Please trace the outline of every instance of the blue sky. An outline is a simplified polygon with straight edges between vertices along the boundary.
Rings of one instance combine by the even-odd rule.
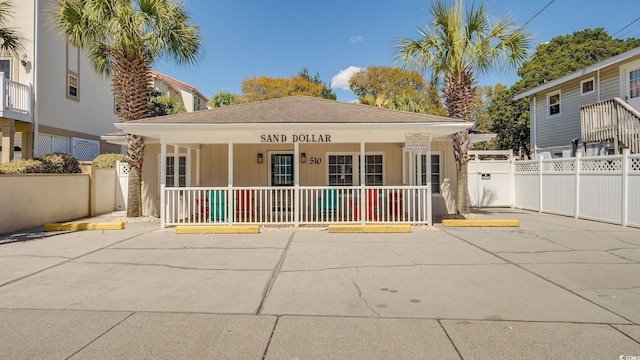
[[[348,78],[349,70],[371,66],[393,66],[393,42],[402,38],[418,38],[417,29],[428,23],[430,1],[405,0],[387,1],[324,0],[320,1],[294,0],[250,1],[184,0],[196,24],[200,26],[204,40],[203,55],[198,64],[179,67],[166,62],[155,63],[155,69],[194,86],[208,97],[221,90],[240,93],[241,81],[250,76],[291,77],[306,66],[313,75],[319,71],[322,81],[339,86]],[[637,0],[612,0],[608,6],[601,0],[556,0],[529,23],[528,29],[534,36],[534,46],[558,36],[589,28],[603,27],[611,36],[640,16]],[[551,0],[486,0],[485,4],[491,16],[511,15],[517,24],[523,24],[546,6]],[[504,70],[485,75],[478,80],[481,85],[500,83],[510,85],[519,79],[515,70]],[[614,36],[618,38],[640,37],[640,20]],[[356,98],[353,92],[335,87],[339,101],[350,101]]]

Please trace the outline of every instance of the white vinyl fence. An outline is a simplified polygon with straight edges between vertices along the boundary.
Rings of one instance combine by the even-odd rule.
[[[631,155],[626,151],[621,155],[589,157],[543,159],[515,162],[514,177],[515,207],[519,208],[619,224],[626,226],[640,227],[640,154]]]

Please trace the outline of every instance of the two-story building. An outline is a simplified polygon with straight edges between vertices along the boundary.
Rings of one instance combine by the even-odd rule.
[[[50,15],[55,0],[21,0],[14,3],[14,15],[8,26],[15,28],[25,40],[25,51],[17,57],[0,56],[0,71],[4,73],[1,86],[0,124],[2,135],[2,162],[14,159],[15,149],[18,157],[28,158],[54,152],[69,153],[82,160],[91,160],[100,153],[120,151],[119,147],[101,140],[99,136],[116,130],[113,124],[117,121],[110,79],[99,76],[94,72],[82,51],[66,43],[53,27]]]
[[[155,70],[151,70],[153,82],[153,88],[157,90],[164,95],[168,95],[177,99],[181,102],[187,112],[193,112],[207,109],[208,98],[204,95],[195,87],[165,74],[159,72]]]
[[[596,64],[517,95],[515,99],[530,98],[530,130],[532,153],[536,156],[543,155],[547,157],[564,157],[573,156],[578,152],[588,155],[618,154],[622,148],[628,148],[633,153],[640,153],[640,46]]]

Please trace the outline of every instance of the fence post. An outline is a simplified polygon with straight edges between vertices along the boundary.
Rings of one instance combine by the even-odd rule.
[[[515,160],[513,152],[513,150],[510,150],[509,159],[510,167],[509,165],[509,169],[510,175],[509,173],[510,185],[510,207],[513,208],[515,207]]]
[[[543,168],[543,163],[542,161],[544,157],[544,155],[540,155],[538,159],[539,177],[539,212],[542,213],[543,207],[543,178],[542,174]]]
[[[580,193],[580,175],[581,157],[581,153],[577,153],[575,159],[574,165],[575,177],[575,196],[574,207],[575,205],[574,214],[574,218],[579,219]]]
[[[623,149],[621,164],[622,173],[621,178],[622,176],[622,189],[621,194],[622,198],[621,205],[622,203],[621,216],[621,224],[623,227],[627,227],[628,204],[628,174],[630,166],[629,149]]]

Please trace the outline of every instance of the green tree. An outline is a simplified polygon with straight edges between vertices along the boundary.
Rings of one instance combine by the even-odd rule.
[[[19,52],[24,49],[24,38],[20,35],[16,29],[7,26],[9,19],[13,17],[14,13],[13,8],[14,5],[12,0],[6,0],[4,1],[0,1],[0,51],[12,56],[20,56]]]
[[[515,69],[522,64],[526,57],[531,37],[524,28],[515,26],[510,17],[500,17],[492,24],[483,3],[476,8],[472,6],[465,9],[462,0],[449,1],[445,0],[432,1],[430,11],[434,21],[424,29],[419,29],[420,39],[403,39],[397,43],[396,60],[410,66],[429,72],[433,84],[442,84],[442,93],[448,116],[459,119],[470,121],[473,109],[476,88],[475,84],[476,80],[475,76],[505,65]],[[456,161],[457,181],[457,213],[469,213],[468,182],[467,173],[469,141],[469,132],[465,130],[453,136],[454,157]]]
[[[212,107],[215,108],[232,105],[240,104],[244,103],[244,102],[241,96],[227,91],[218,91],[211,97],[210,102]]]
[[[335,100],[336,96],[319,78],[319,73],[313,79],[309,75],[305,67],[298,75],[287,78],[262,76],[258,77],[250,77],[243,80],[241,87],[244,100],[248,102],[252,102],[285,97],[303,95],[330,99]]]
[[[500,90],[492,97],[489,112],[492,122],[491,131],[498,133],[495,144],[498,149],[512,149],[526,157],[530,157],[529,104],[527,99],[513,100],[513,96],[575,72],[622,53],[640,46],[640,39],[631,38],[624,40],[611,38],[603,28],[579,30],[573,33],[552,38],[549,42],[538,45],[530,60],[524,62],[517,74],[522,78],[509,88]]]
[[[177,97],[169,95],[164,95],[156,90],[151,90],[151,111],[149,117],[155,117],[160,116],[171,115],[181,113],[185,113],[186,110],[183,104]]]
[[[310,75],[308,70],[305,66],[298,74],[298,76],[308,81],[324,86],[320,97],[327,99],[333,100],[337,100],[337,96],[333,91],[325,82],[321,81],[319,71],[312,77]]]
[[[112,78],[114,94],[120,108],[119,115],[120,121],[124,122],[149,117],[151,109],[149,85],[151,80],[150,68],[156,59],[166,59],[175,61],[179,64],[192,63],[199,57],[202,40],[198,26],[194,25],[182,2],[171,0],[56,0],[54,20],[63,37],[74,46],[88,51],[88,56],[94,70],[98,73]],[[127,134],[127,159],[131,167],[128,189],[127,217],[136,217],[141,215],[141,184],[144,153],[144,138],[137,135]]]
[[[352,75],[349,81],[350,88],[358,97],[363,98],[370,96],[377,98],[387,99],[397,94],[401,94],[409,91],[422,92],[426,91],[427,86],[421,73],[400,68],[393,67],[370,66]]]

